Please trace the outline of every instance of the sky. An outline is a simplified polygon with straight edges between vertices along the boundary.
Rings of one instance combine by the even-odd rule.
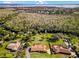
[[[41,1],[43,0],[37,1],[21,1],[23,0],[19,1],[2,1],[0,0],[0,4],[50,4],[48,5],[55,4],[79,4],[79,1]]]
[[[4,6],[8,7],[12,6],[10,7],[14,6],[13,7],[15,6],[15,8],[17,3],[17,6],[49,6],[62,7],[70,7],[68,8],[72,7],[71,8],[75,7],[79,7],[79,0],[0,0],[0,7],[6,7]],[[7,5],[6,6],[6,4],[7,4]],[[72,5],[72,6],[71,7],[71,5]]]

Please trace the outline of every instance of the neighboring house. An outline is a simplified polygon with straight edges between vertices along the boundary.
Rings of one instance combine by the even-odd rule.
[[[46,53],[50,54],[50,50],[48,46],[41,44],[33,44],[35,45],[31,46],[31,51],[34,52],[48,52]]]
[[[59,45],[52,45],[51,50],[52,54],[54,51],[54,53],[58,53],[63,54],[71,55],[71,52],[66,48]]]
[[[7,49],[14,50],[15,51],[19,48],[20,44],[20,42],[16,41],[18,42],[12,43],[10,43],[7,47]]]
[[[0,41],[0,44],[4,43],[2,42],[4,41]]]

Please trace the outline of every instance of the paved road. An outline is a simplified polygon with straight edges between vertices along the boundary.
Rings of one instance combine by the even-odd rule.
[[[30,58],[30,50],[29,52],[30,48],[29,46],[28,48],[27,46],[26,50],[25,54],[26,52],[26,57],[29,58]]]

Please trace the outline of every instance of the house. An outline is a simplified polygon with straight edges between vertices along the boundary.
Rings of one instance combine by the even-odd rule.
[[[49,47],[45,45],[41,44],[33,44],[35,45],[31,46],[31,51],[36,51],[41,52],[39,51],[46,52],[49,48]]]
[[[0,41],[0,44],[4,43],[2,42],[4,41]]]
[[[52,45],[51,48],[51,52],[54,53],[52,52],[57,53],[64,54],[71,55],[71,52],[66,48],[62,46],[58,45]]]
[[[7,46],[7,50],[8,49],[15,51],[19,48],[20,44],[20,42],[16,41],[18,42],[11,43]]]

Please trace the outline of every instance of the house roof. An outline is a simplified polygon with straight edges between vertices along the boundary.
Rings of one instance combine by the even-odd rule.
[[[15,42],[17,43],[10,43],[7,47],[8,49],[13,50],[17,50],[20,45],[20,42]]]
[[[67,54],[70,55],[71,53],[68,49],[58,45],[54,45],[51,47],[55,53]]]
[[[48,46],[40,44],[36,44],[32,46],[31,47],[31,51],[47,51],[49,49]]]

